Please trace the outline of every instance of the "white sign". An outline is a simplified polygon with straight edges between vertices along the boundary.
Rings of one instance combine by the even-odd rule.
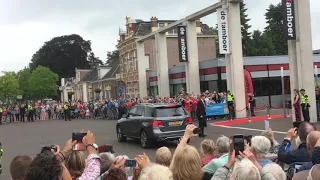
[[[219,48],[220,54],[228,54],[230,53],[229,48],[229,39],[228,22],[228,13],[227,8],[221,8],[217,10],[218,21],[218,30],[219,44]]]
[[[17,99],[22,99],[22,95],[17,95]]]

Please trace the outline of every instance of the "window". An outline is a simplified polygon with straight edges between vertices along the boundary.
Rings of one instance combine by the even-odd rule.
[[[130,53],[127,53],[127,60],[131,59],[130,58]]]
[[[159,27],[161,28],[165,26],[165,24],[163,23],[159,23]]]
[[[175,28],[173,29],[169,31],[168,30],[168,35],[177,35],[177,29]],[[168,25],[170,24],[169,22]]]
[[[182,116],[186,114],[186,113],[183,108],[184,107],[178,106],[174,107],[167,108],[165,107],[157,108],[155,112],[155,117],[165,117]]]
[[[136,115],[137,111],[137,107],[134,107],[129,111],[129,115],[133,116]]]
[[[143,106],[139,106],[137,109],[136,114],[138,116],[144,116],[144,107]]]

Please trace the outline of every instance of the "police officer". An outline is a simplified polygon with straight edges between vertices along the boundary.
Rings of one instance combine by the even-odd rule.
[[[309,108],[310,106],[308,102],[308,96],[305,92],[305,89],[301,89],[300,91],[301,95],[301,102],[302,112],[304,119],[304,121],[310,122],[309,112]]]
[[[227,93],[227,103],[229,111],[230,119],[234,119],[235,117],[234,102],[234,97],[232,93],[228,90]]]
[[[64,107],[64,118],[66,122],[68,120],[71,121],[70,117],[70,113],[69,106],[68,102],[65,102]]]
[[[34,121],[33,116],[33,107],[31,103],[29,103],[27,107],[28,111],[28,115],[27,118],[28,122]]]

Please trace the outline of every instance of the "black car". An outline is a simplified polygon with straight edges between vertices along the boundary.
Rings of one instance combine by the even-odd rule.
[[[184,109],[182,105],[176,104],[137,104],[126,114],[119,120],[116,126],[117,133],[117,137],[119,142],[124,142],[128,138],[140,139],[140,142],[143,148],[148,148],[152,145],[154,141],[170,141],[177,140],[184,135],[185,129],[188,124],[192,123],[192,118],[189,117]]]

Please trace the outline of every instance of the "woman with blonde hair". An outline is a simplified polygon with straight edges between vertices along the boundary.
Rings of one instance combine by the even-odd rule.
[[[203,177],[203,173],[201,163],[201,159],[199,154],[195,147],[191,146],[185,146],[181,151],[177,153],[174,159],[174,166],[172,169],[173,176],[175,180],[201,180]]]
[[[201,161],[202,167],[209,163],[211,160],[220,157],[217,155],[215,155],[217,149],[213,141],[214,140],[208,139],[206,139],[201,142],[201,150],[202,156]]]
[[[66,168],[69,170],[70,174],[71,175],[73,179],[75,179],[81,176],[84,171],[84,170],[86,166],[86,158],[83,152],[81,151],[72,151],[72,153],[66,158],[65,163]]]

